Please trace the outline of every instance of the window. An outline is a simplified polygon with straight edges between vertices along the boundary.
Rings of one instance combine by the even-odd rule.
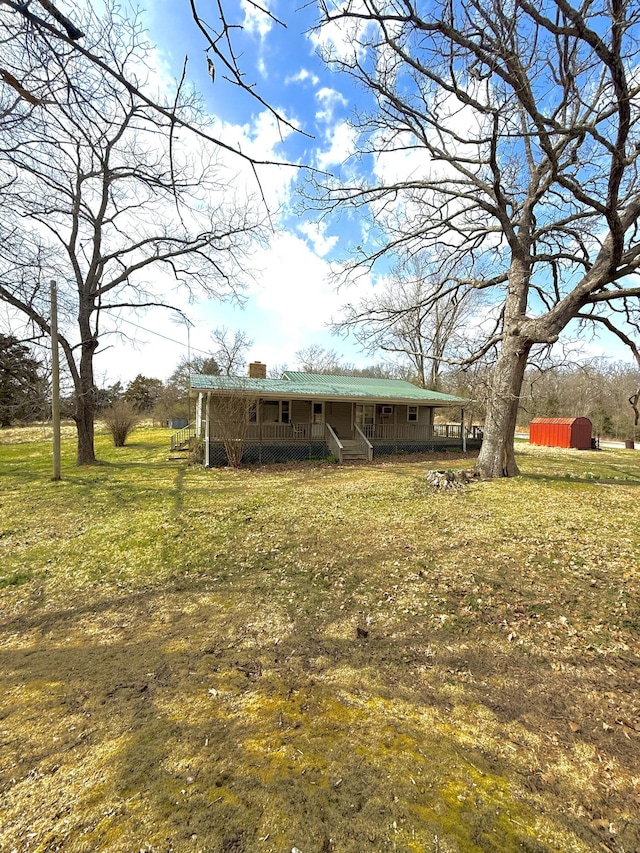
[[[263,423],[289,423],[290,419],[290,401],[286,400],[281,401],[273,400],[262,400],[261,419]]]
[[[356,424],[361,428],[374,425],[374,406],[367,404],[356,404],[355,410],[356,420]]]
[[[265,400],[262,405],[262,422],[277,422],[279,418],[279,401]]]
[[[407,411],[407,422],[418,422],[418,406],[408,406]]]

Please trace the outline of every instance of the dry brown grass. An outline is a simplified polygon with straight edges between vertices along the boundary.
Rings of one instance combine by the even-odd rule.
[[[640,704],[638,689],[638,503],[640,476],[634,452],[581,453],[521,448],[522,476],[511,481],[479,482],[442,495],[424,485],[427,469],[470,464],[461,458],[388,461],[374,466],[298,466],[215,472],[166,462],[166,432],[138,432],[124,450],[99,446],[106,464],[83,470],[65,466],[62,484],[48,481],[48,450],[38,437],[0,447],[1,566],[0,723],[1,851],[39,851],[193,851],[301,853],[388,851],[455,853],[640,850]]]

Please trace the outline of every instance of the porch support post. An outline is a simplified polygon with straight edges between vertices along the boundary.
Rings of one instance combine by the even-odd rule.
[[[465,420],[464,407],[461,410],[461,424],[462,446],[462,452],[466,452],[467,448],[466,435],[465,424]]]
[[[206,399],[205,429],[204,444],[204,464],[206,468],[210,468],[210,394],[207,392]]]
[[[201,415],[202,407],[202,399],[203,395],[202,392],[199,392],[196,402],[195,421],[195,429],[196,437],[199,438],[201,437],[201,431],[202,419]]]

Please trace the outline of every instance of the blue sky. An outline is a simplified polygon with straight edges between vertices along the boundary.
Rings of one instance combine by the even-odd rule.
[[[359,95],[347,80],[331,73],[317,55],[317,45],[310,30],[314,19],[312,6],[296,11],[291,3],[271,4],[275,14],[282,12],[287,28],[280,27],[241,2],[224,0],[229,19],[244,25],[233,34],[247,84],[254,84],[261,97],[305,132],[295,133],[280,127],[259,102],[225,82],[220,68],[213,83],[207,73],[205,42],[192,20],[187,0],[152,0],[145,17],[149,37],[158,50],[155,58],[166,80],[178,78],[188,55],[187,79],[202,96],[216,133],[226,142],[260,158],[308,164],[330,171],[340,165],[351,148],[346,120]],[[277,226],[267,250],[258,250],[250,262],[256,274],[248,283],[244,308],[207,299],[191,305],[178,294],[174,299],[193,324],[190,335],[192,351],[210,351],[210,331],[218,326],[244,330],[255,341],[248,356],[271,365],[296,366],[295,352],[314,343],[339,352],[347,362],[363,365],[375,360],[360,353],[353,342],[332,336],[327,324],[340,315],[340,305],[357,297],[355,291],[337,293],[327,280],[329,261],[358,241],[359,225],[346,217],[328,226],[296,211],[295,181],[301,174],[289,166],[259,168],[261,185]],[[153,311],[133,320],[141,329],[126,323],[124,331],[134,333],[138,343],[133,348],[115,340],[97,367],[98,382],[106,384],[141,373],[166,378],[186,351],[186,329],[161,311]],[[224,159],[239,173],[239,185],[256,192],[254,179],[240,161],[228,156]],[[206,10],[203,2],[201,11],[206,20]]]
[[[254,98],[224,82],[222,69],[218,67],[215,82],[208,76],[204,40],[191,18],[188,0],[151,0],[145,18],[149,36],[157,51],[153,58],[165,84],[179,77],[188,55],[187,80],[201,95],[216,135],[259,159],[280,160],[310,165],[330,172],[339,168],[352,149],[352,139],[347,120],[353,109],[367,107],[366,94],[356,89],[347,77],[333,74],[318,57],[318,37],[313,31],[315,3],[272,0],[268,7],[287,24],[285,29],[259,13],[245,0],[223,0],[228,19],[243,26],[233,32],[235,46],[247,84],[254,85],[260,96],[305,132],[295,133],[279,127],[271,115]],[[248,281],[244,309],[212,300],[190,304],[178,293],[173,298],[191,321],[190,342],[193,352],[207,352],[211,350],[210,331],[218,326],[243,330],[255,341],[248,356],[271,365],[297,367],[295,352],[314,343],[338,351],[345,361],[363,366],[379,359],[360,353],[353,342],[332,336],[327,325],[339,317],[341,304],[356,301],[373,283],[366,279],[353,289],[336,292],[328,280],[329,262],[343,255],[361,240],[359,221],[343,216],[339,221],[319,222],[295,208],[297,169],[273,166],[259,169],[261,184],[277,226],[268,248],[257,251],[251,262],[256,276]],[[126,382],[139,373],[166,379],[187,349],[186,327],[164,312],[155,311],[133,320],[140,328],[125,324],[127,331],[136,334],[135,348],[115,341],[96,366],[99,384],[110,384],[119,379]],[[237,174],[237,185],[256,191],[253,175],[239,159],[225,158]],[[585,347],[585,355],[609,354],[616,358],[629,359],[612,341]],[[200,0],[199,9],[204,19],[216,5],[209,0]]]

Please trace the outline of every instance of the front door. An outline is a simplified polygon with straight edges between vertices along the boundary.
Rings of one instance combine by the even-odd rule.
[[[369,438],[373,436],[374,418],[374,404],[355,404],[355,424],[361,429],[365,436]]]
[[[312,401],[312,437],[317,438],[322,438],[324,434],[324,401]]]

